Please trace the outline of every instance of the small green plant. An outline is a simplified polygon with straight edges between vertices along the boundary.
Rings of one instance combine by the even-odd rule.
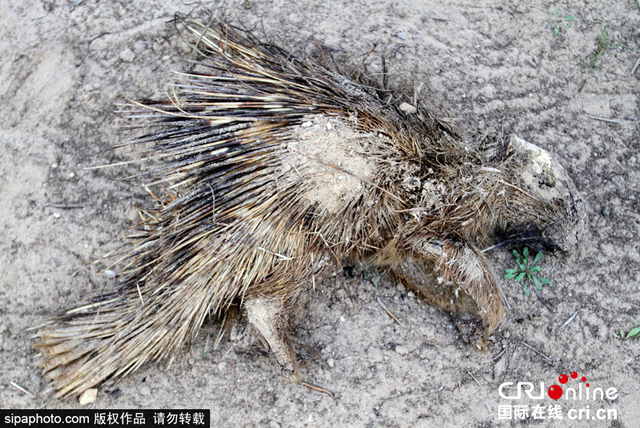
[[[607,39],[608,38],[608,34],[607,30],[603,24],[601,24],[601,33],[598,41],[598,45],[595,51],[584,59],[581,64],[582,67],[586,67],[587,65],[594,69],[598,60],[604,55],[606,51],[610,49],[619,47],[621,44],[610,44]]]
[[[561,18],[559,17],[557,8],[553,7],[550,10],[553,16],[552,15],[552,20],[557,24],[554,28],[554,35],[556,35],[557,36],[560,32],[562,27],[561,23],[562,24],[564,21],[567,28],[570,28],[571,24],[570,21],[573,21],[574,17],[571,15]]]
[[[620,338],[623,339],[640,339],[640,326],[637,326],[629,331],[629,332],[625,334],[624,331],[620,330]]]
[[[595,51],[583,59],[580,65],[582,67],[590,66],[590,68],[594,69],[599,59],[610,49],[625,50],[629,50],[637,53],[638,49],[629,45],[634,41],[640,37],[640,33],[629,38],[617,43],[610,43],[608,40],[608,33],[604,24],[601,24],[601,29],[597,47]]]
[[[532,261],[529,257],[529,251],[528,247],[524,247],[521,255],[517,250],[513,250],[513,254],[516,260],[518,266],[517,268],[507,269],[505,271],[504,279],[514,279],[517,281],[523,281],[523,290],[526,296],[530,295],[529,285],[528,282],[531,281],[537,290],[541,291],[544,284],[545,285],[552,286],[552,281],[536,274],[541,271],[541,267],[536,265],[541,260],[543,253],[539,251]]]

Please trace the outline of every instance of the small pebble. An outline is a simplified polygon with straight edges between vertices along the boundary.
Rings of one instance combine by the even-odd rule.
[[[69,175],[70,178],[74,178],[76,174],[73,172],[72,171]]]
[[[98,392],[97,388],[93,388],[87,390],[80,395],[79,400],[79,404],[82,405],[86,405],[91,404],[96,402],[97,396],[97,392]]]
[[[54,169],[58,168],[58,164],[56,163],[55,163],[51,165],[51,168]]]
[[[333,129],[333,125],[329,122],[327,122],[326,126],[327,130],[331,130]]]
[[[127,62],[132,62],[135,57],[135,53],[130,49],[128,48],[121,52],[119,56],[122,61]]]
[[[139,390],[140,395],[145,396],[149,396],[151,393],[150,387],[146,385],[144,386],[142,386]]]
[[[301,127],[307,128],[305,127],[310,127],[314,124],[310,121],[308,121],[303,123],[302,122]]]
[[[404,112],[408,114],[414,114],[417,112],[417,108],[412,105],[405,102],[404,102],[400,104],[399,109]]]
[[[335,366],[335,362],[332,358],[328,358],[330,359],[327,359],[327,365],[331,368],[333,368]]]
[[[403,345],[399,346],[396,346],[395,351],[400,355],[406,355],[409,353],[409,349],[405,346],[401,346]]]
[[[61,217],[61,214],[57,212],[53,214],[54,218],[58,219],[59,218]]]
[[[104,275],[108,278],[114,278],[116,276],[116,272],[112,270],[109,269],[104,271]]]
[[[143,50],[147,47],[149,43],[144,41],[140,41],[136,43],[135,43],[133,47],[136,52],[139,52]]]

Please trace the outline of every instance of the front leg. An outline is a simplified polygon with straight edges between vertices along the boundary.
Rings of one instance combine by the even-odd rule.
[[[428,302],[450,312],[464,340],[482,349],[486,345],[486,341],[502,316],[503,302],[499,288],[484,256],[474,246],[461,240],[425,238],[412,247],[408,255],[401,257],[398,263],[392,267],[393,273],[409,286],[423,295]]]

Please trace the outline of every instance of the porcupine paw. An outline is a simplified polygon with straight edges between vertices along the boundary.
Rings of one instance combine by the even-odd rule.
[[[244,307],[248,321],[257,331],[269,349],[271,355],[279,364],[283,375],[292,380],[297,381],[298,377],[298,367],[293,348],[286,332],[287,324],[287,315],[285,306],[281,300],[276,298],[271,298],[259,297],[250,299],[245,302]]]

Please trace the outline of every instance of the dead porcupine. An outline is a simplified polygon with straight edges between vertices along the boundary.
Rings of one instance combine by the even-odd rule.
[[[250,36],[223,24],[213,28],[185,19],[184,26],[197,37],[196,48],[202,56],[195,71],[189,72],[173,98],[145,101],[137,104],[151,119],[152,132],[136,141],[150,144],[149,182],[167,189],[160,208],[144,221],[124,251],[124,265],[117,290],[51,319],[38,333],[35,345],[44,354],[43,368],[57,397],[77,394],[106,380],[131,373],[148,361],[173,359],[183,346],[193,341],[207,314],[221,314],[238,305],[286,374],[296,374],[295,356],[286,329],[309,288],[311,278],[346,258],[380,266],[423,295],[427,301],[451,313],[464,339],[481,348],[497,324],[503,312],[502,297],[484,255],[478,250],[497,237],[497,232],[528,225],[564,234],[576,217],[578,201],[570,179],[547,152],[514,136],[506,143],[469,144],[416,99],[402,98],[340,71],[333,62],[297,58],[276,47],[258,43]]]

